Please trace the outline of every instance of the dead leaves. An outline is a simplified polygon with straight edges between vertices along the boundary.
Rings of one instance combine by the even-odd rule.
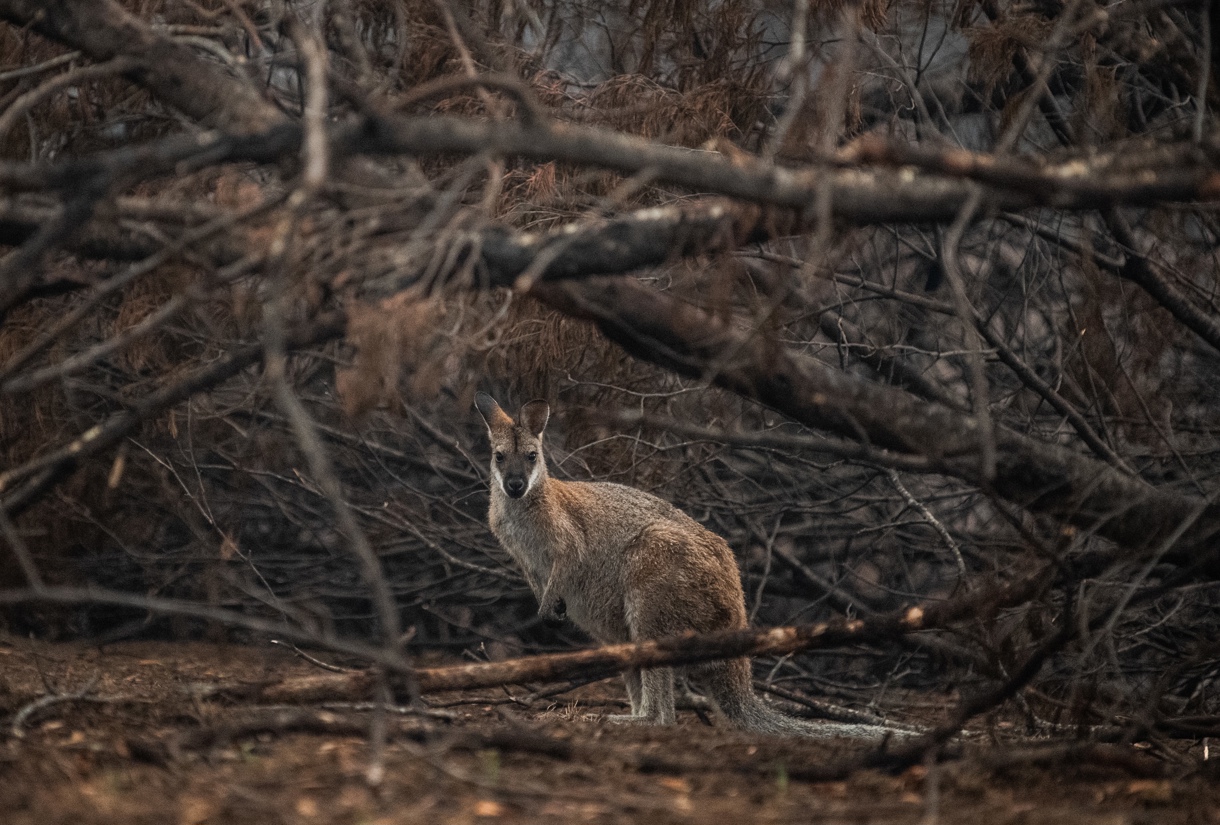
[[[403,293],[374,305],[362,304],[352,306],[348,313],[347,342],[355,349],[351,364],[336,371],[336,386],[346,413],[355,419],[377,407],[399,405],[404,397],[430,397],[438,393],[452,354],[451,342],[439,327],[447,311],[440,299]]]

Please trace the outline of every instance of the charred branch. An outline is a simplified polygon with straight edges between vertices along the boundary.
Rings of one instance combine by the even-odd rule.
[[[999,495],[1023,506],[1084,527],[1128,547],[1145,550],[1168,538],[1184,523],[1191,523],[1179,546],[1166,557],[1182,563],[1192,562],[1220,528],[1220,507],[1211,506],[1195,521],[1200,501],[1160,491],[1095,459],[1000,428],[996,432],[996,474],[990,483],[979,474],[977,423],[962,412],[922,400],[901,390],[853,378],[814,359],[792,353],[760,336],[751,336],[697,308],[631,280],[604,280],[577,284],[537,285],[533,293],[562,311],[594,320],[605,335],[632,354],[693,378],[708,381],[777,410],[803,424],[894,451],[927,455],[941,471],[994,488]]]

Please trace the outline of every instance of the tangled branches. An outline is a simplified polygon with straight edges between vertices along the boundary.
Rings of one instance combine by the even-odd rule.
[[[1220,164],[1203,19],[1169,6],[1144,16],[1073,1],[1053,10],[964,3],[951,19],[924,5],[887,19],[878,7],[815,5],[791,21],[737,0],[682,16],[685,35],[647,9],[547,4],[547,14],[426,2],[391,10],[340,1],[315,11],[253,2],[128,10],[110,0],[0,1],[3,107],[0,117],[0,313],[0,530],[20,564],[21,604],[88,603],[49,595],[70,582],[148,593],[207,608],[179,614],[191,632],[248,616],[256,632],[283,625],[328,641],[382,627],[381,668],[394,669],[400,646],[482,648],[494,657],[571,639],[538,624],[522,583],[486,534],[480,434],[467,413],[475,388],[557,402],[559,473],[624,481],[658,491],[725,535],[741,554],[751,616],[767,625],[874,616],[976,592],[983,576],[1022,581],[1032,564],[1051,566],[1052,583],[998,613],[923,633],[786,660],[771,676],[821,686],[937,683],[944,662],[998,703],[1019,692],[1030,724],[1131,722],[1128,731],[1173,730],[1173,719],[1211,720],[1216,552],[1216,243]],[[124,632],[150,605],[111,598],[71,616],[90,633]],[[45,630],[66,624],[50,607],[8,621]],[[787,57],[769,55],[764,31],[784,32]],[[954,45],[943,54],[925,47],[933,27]],[[1029,26],[1047,34],[1040,47],[1019,34]]]

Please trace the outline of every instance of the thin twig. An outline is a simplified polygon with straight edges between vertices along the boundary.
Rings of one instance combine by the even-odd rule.
[[[29,586],[36,592],[44,589],[44,583],[27,545],[20,533],[4,508],[0,506],[0,530],[17,560]]]
[[[273,294],[264,309],[264,339],[268,345],[265,372],[277,403],[287,419],[313,476],[329,501],[340,530],[359,564],[377,613],[382,642],[386,649],[402,653],[400,618],[381,562],[357,521],[344,493],[330,456],[305,407],[287,380],[287,352],[284,342],[285,322],[293,295],[289,282],[291,267],[291,237],[296,234],[306,206],[325,183],[328,172],[328,136],[324,125],[327,108],[326,75],[326,52],[316,32],[309,31],[293,17],[290,26],[305,65],[306,87],[303,152],[305,169],[300,187],[289,198],[289,214],[281,223],[274,245],[273,259],[277,263]],[[387,731],[385,707],[392,697],[386,670],[375,666],[375,705],[370,724],[370,759],[365,778],[372,787],[380,784],[384,775],[384,756]],[[411,701],[418,700],[414,679],[408,677],[407,683]]]
[[[967,568],[960,548],[947,529],[922,502],[915,498],[902,482],[896,471],[888,468],[887,475],[892,484],[909,506],[918,510],[927,522],[937,533],[953,554],[959,571],[959,584],[964,581],[967,575]]]
[[[295,655],[315,666],[330,672],[337,673],[347,673],[354,672],[355,669],[342,667],[325,662],[305,652],[294,644],[274,639],[270,639],[270,644],[289,648]]]
[[[900,453],[835,438],[770,431],[743,432],[709,428],[686,424],[676,419],[649,415],[625,410],[612,413],[592,409],[589,415],[625,427],[645,426],[668,432],[675,435],[746,448],[807,451],[813,453],[820,453],[913,472],[936,472],[935,464],[925,456]]]
[[[395,109],[400,111],[429,99],[443,96],[467,89],[493,89],[506,93],[518,103],[518,117],[527,124],[541,124],[547,119],[546,111],[531,89],[519,79],[510,75],[492,73],[474,76],[464,75],[438,77],[415,86],[393,101]]]
[[[0,73],[0,82],[8,82],[36,74],[39,74],[56,69],[64,65],[69,64],[81,58],[83,54],[79,51],[72,51],[40,63],[11,70]]]
[[[782,147],[792,127],[803,111],[808,90],[810,68],[807,61],[806,53],[809,0],[795,0],[789,29],[790,39],[788,50],[776,68],[776,81],[789,84],[788,94],[782,114],[763,148],[762,155],[767,158],[773,158]]]
[[[965,280],[961,270],[959,254],[962,238],[968,225],[972,223],[982,202],[983,193],[982,186],[971,184],[970,193],[955,219],[943,235],[940,254],[943,272],[949,285],[956,311],[966,340],[969,383],[971,388],[971,409],[978,425],[979,453],[979,470],[982,479],[988,482],[994,478],[996,469],[996,452],[995,435],[990,407],[990,394],[983,356],[983,339],[973,322],[976,312],[966,292]]]
[[[107,279],[65,315],[54,323],[37,338],[11,357],[0,369],[0,382],[6,382],[32,359],[44,351],[109,297],[125,288],[137,279],[154,271],[159,267],[195,244],[202,242],[235,226],[250,221],[282,205],[284,196],[276,196],[252,207],[218,217],[199,227],[187,231],[144,260],[130,266],[127,270]]]

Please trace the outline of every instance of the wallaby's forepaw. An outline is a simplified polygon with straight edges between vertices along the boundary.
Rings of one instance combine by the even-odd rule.
[[[566,604],[562,598],[545,593],[540,605],[538,614],[542,619],[560,620],[566,617]]]

